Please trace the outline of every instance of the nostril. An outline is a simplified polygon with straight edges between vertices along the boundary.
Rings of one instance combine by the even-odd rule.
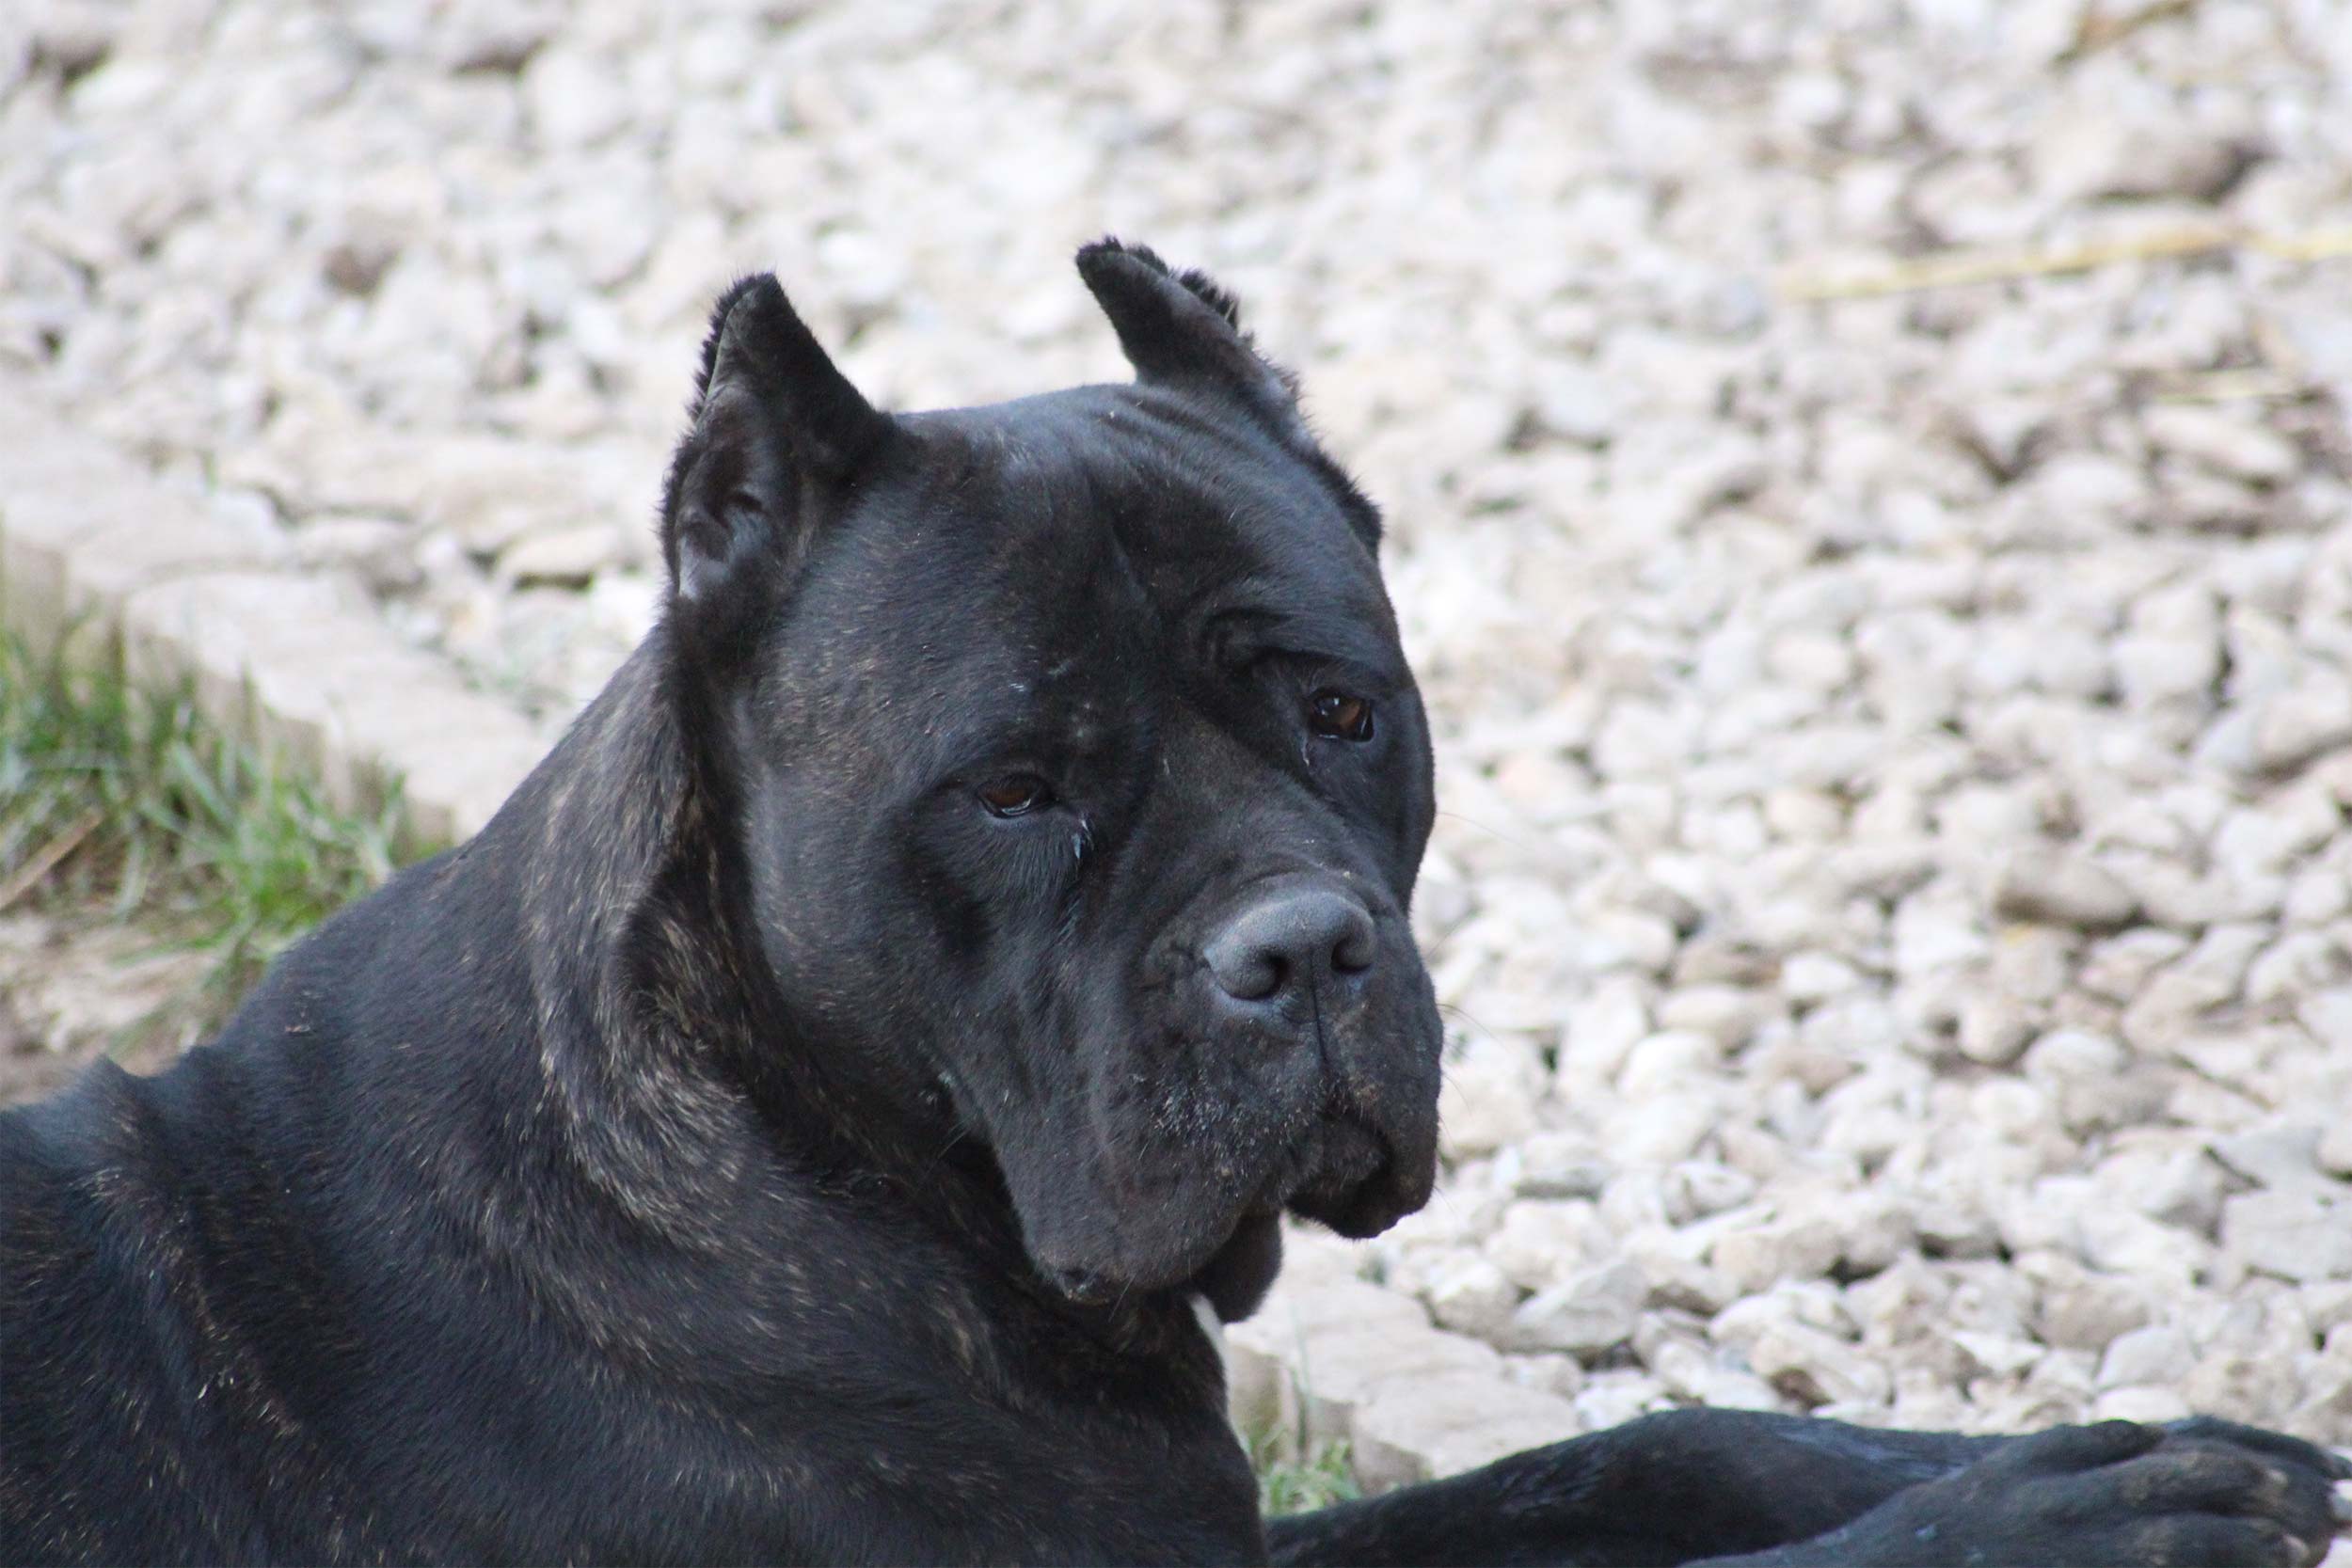
[[[1360,926],[1353,927],[1343,933],[1332,949],[1331,956],[1334,972],[1344,974],[1359,974],[1373,967],[1376,954],[1376,941],[1370,923],[1368,919]]]
[[[1374,924],[1368,912],[1350,898],[1325,890],[1291,888],[1248,907],[1233,916],[1204,946],[1201,954],[1218,988],[1234,1000],[1254,1003],[1271,1001],[1295,989],[1302,991],[1321,979],[1354,976],[1372,967],[1376,950]]]
[[[1261,1002],[1279,993],[1287,977],[1286,966],[1279,949],[1263,939],[1263,935],[1247,921],[1235,921],[1208,942],[1202,956],[1218,988],[1237,1001]]]
[[[1283,989],[1287,967],[1279,957],[1271,953],[1261,952],[1248,956],[1241,961],[1218,969],[1218,978],[1221,988],[1237,1000],[1258,1001],[1276,995]]]

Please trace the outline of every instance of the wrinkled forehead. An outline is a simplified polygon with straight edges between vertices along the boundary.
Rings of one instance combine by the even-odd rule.
[[[1334,496],[1311,466],[1249,419],[1163,391],[1120,386],[1086,387],[980,408],[945,411],[902,418],[931,502],[964,514],[1005,550],[1036,552],[1041,565],[1065,561],[1073,573],[1085,568],[1094,548],[1116,547],[1146,578],[1154,595],[1199,597],[1226,582],[1253,576],[1341,593],[1377,582],[1371,556],[1353,533]]]
[[[1392,629],[1374,559],[1324,479],[1308,464],[1247,421],[1213,418],[1178,398],[1132,388],[1086,388],[990,407],[901,417],[901,455],[850,524],[857,540],[843,585],[893,608],[882,621],[918,638],[921,649],[951,650],[967,679],[1015,686],[1099,673],[1109,657],[1198,632],[1203,620],[1230,610],[1276,611],[1321,624],[1377,647],[1392,645]]]

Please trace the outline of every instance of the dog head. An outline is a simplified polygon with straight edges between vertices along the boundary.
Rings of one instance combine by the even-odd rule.
[[[1378,515],[1309,435],[1288,382],[1240,334],[1232,300],[1207,279],[1107,240],[1079,252],[1079,271],[1108,316],[1137,377],[989,406],[894,417],[872,409],[826,356],[771,277],[743,281],[722,300],[663,508],[673,654],[733,778],[733,836],[760,953],[808,1050],[840,1053],[905,1095],[944,1098],[961,1130],[992,1151],[1040,1272],[1074,1298],[1176,1287],[1203,1290],[1229,1318],[1253,1307],[1279,1262],[1278,1216],[1287,1208],[1352,1236],[1373,1235],[1425,1201],[1434,1177],[1439,1026],[1406,911],[1434,810],[1427,727],[1375,562]]]

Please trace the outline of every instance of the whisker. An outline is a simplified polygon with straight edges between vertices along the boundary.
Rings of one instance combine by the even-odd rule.
[[[1486,834],[1497,841],[1530,853],[1536,852],[1539,847],[1493,827],[1489,824],[1463,814],[1440,809],[1434,814],[1438,818],[1456,821]]]
[[[1481,1036],[1489,1040],[1500,1039],[1499,1033],[1460,1005],[1439,1002],[1435,1004],[1441,1014],[1452,1015],[1472,1025]]]

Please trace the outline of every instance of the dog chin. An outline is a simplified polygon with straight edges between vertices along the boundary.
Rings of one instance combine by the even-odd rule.
[[[1279,1269],[1281,1253],[1279,1208],[1255,1208],[1241,1215],[1208,1254],[1156,1259],[1149,1266],[1102,1267],[1041,1265],[1041,1270],[1057,1291],[1075,1304],[1106,1306],[1136,1294],[1170,1290],[1207,1297],[1223,1321],[1232,1322],[1247,1316],[1262,1300]]]
[[[1232,1206],[1208,1225],[1188,1228],[1190,1244],[1143,1244],[1095,1250],[1075,1248],[1057,1260],[1048,1251],[1032,1254],[1042,1275],[1064,1296],[1077,1305],[1109,1305],[1132,1296],[1172,1290],[1205,1297],[1225,1323],[1245,1319],[1260,1305],[1281,1267],[1280,1220],[1285,1212],[1321,1225],[1346,1238],[1359,1240],[1377,1235],[1426,1203],[1435,1185],[1435,1135],[1415,1136],[1415,1129],[1384,1130],[1344,1113],[1328,1116],[1276,1158],[1255,1185],[1224,1199]],[[1209,1194],[1195,1194],[1193,1213],[1218,1202]]]
[[[1222,1323],[1241,1322],[1254,1312],[1273,1284],[1281,1265],[1281,1240],[1279,1212],[1247,1214],[1227,1242],[1189,1282],[1189,1290],[1204,1297]]]
[[[1434,1170],[1401,1178],[1384,1152],[1369,1176],[1327,1186],[1318,1182],[1294,1196],[1286,1207],[1291,1213],[1322,1225],[1343,1236],[1359,1241],[1378,1234],[1424,1204],[1434,1184]],[[1281,1264],[1280,1211],[1259,1208],[1245,1213],[1225,1243],[1188,1282],[1187,1289],[1205,1296],[1223,1322],[1238,1322],[1254,1312],[1274,1282]]]
[[[1281,1216],[1285,1211],[1354,1240],[1375,1236],[1424,1204],[1434,1184],[1434,1159],[1427,1169],[1399,1173],[1383,1148],[1366,1169],[1361,1148],[1329,1165],[1282,1202],[1258,1200],[1243,1211],[1212,1252],[1198,1262],[1178,1259],[1147,1270],[1047,1266],[1043,1271],[1055,1288],[1073,1303],[1105,1306],[1135,1293],[1172,1289],[1206,1298],[1222,1322],[1238,1322],[1257,1310],[1282,1266]]]

